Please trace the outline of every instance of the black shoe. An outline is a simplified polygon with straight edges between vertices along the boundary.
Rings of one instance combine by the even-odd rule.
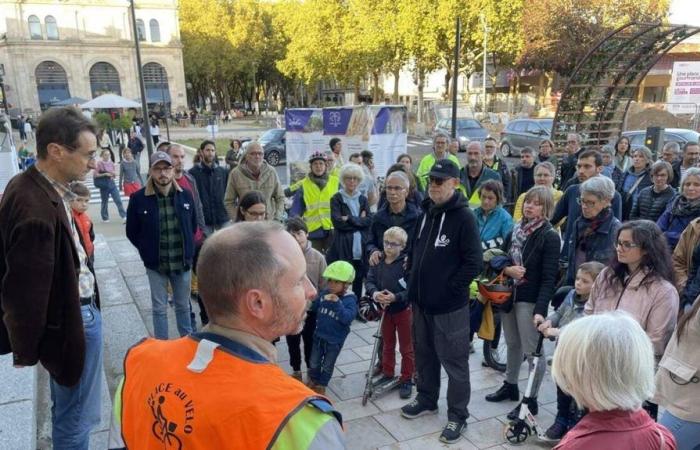
[[[439,440],[444,443],[451,444],[459,441],[462,437],[461,433],[466,425],[466,421],[454,421],[450,420],[445,427],[442,432],[440,436]]]
[[[401,399],[408,399],[410,398],[412,394],[413,384],[409,381],[405,382],[400,383],[399,388],[399,395]]]
[[[538,414],[538,406],[536,397],[530,398],[524,397],[521,403],[520,403],[512,410],[508,413],[507,418],[510,420],[514,420],[519,419],[520,407],[523,402],[527,403],[530,413],[534,416]]]
[[[486,401],[493,402],[500,402],[504,400],[517,401],[519,398],[519,389],[517,384],[511,384],[505,381],[502,386],[494,393],[490,394],[485,397]]]
[[[545,433],[545,440],[548,442],[559,442],[568,431],[568,427],[565,420],[557,416],[553,425],[548,428]]]
[[[401,415],[405,418],[409,419],[413,419],[424,415],[433,414],[437,414],[439,408],[430,408],[422,403],[418,400],[414,398],[414,401],[406,405],[401,408]]]
[[[386,375],[383,375],[383,376],[373,383],[376,386],[383,385],[381,384],[386,384],[391,382],[396,378],[394,377],[390,377]]]

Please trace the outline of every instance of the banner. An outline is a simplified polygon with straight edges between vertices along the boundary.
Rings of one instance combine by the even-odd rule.
[[[674,62],[668,102],[667,110],[673,114],[693,114],[697,112],[697,105],[700,104],[700,62],[696,61],[690,62],[681,62]]]
[[[342,154],[343,160],[347,162],[350,154],[360,152],[368,148],[369,131],[368,126],[370,119],[367,107],[349,107],[327,108],[323,108],[323,131],[329,138],[336,137],[340,138],[342,142]]]
[[[289,185],[305,177],[308,170],[308,157],[315,151],[329,151],[329,138],[323,135],[323,123],[322,110],[315,108],[307,109],[287,109],[284,116],[285,128],[285,141],[286,159],[289,172]]]
[[[370,131],[368,149],[373,153],[374,157],[375,172],[377,176],[384,177],[389,167],[395,163],[399,155],[407,151],[407,111],[406,107],[400,106],[369,106],[370,125]]]

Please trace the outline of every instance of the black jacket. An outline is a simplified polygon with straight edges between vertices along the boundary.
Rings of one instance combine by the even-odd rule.
[[[634,201],[629,217],[630,220],[636,220],[640,219],[649,220],[656,222],[676,194],[676,192],[673,187],[669,186],[663,191],[659,193],[654,191],[654,185],[643,188],[640,192],[638,196]]]
[[[405,230],[409,238],[413,235],[414,229],[422,211],[411,203],[406,203],[406,206],[402,214],[392,214],[387,203],[373,216],[367,243],[366,248],[366,252],[368,256],[375,250],[383,251],[383,237],[386,230],[393,226],[398,226]],[[410,238],[406,246],[405,253],[410,252]]]
[[[640,174],[641,179],[637,178],[632,187],[636,184],[636,187],[633,192],[629,192],[624,189],[624,186],[627,178],[633,176],[631,172],[634,169],[628,169],[619,180],[616,189],[620,194],[623,200],[622,207],[622,214],[623,220],[629,219],[633,204],[636,198],[639,194],[641,190],[653,184],[650,174],[649,169],[645,168],[641,175]]]
[[[672,164],[673,174],[673,180],[670,181],[669,184],[676,189],[678,189],[681,179],[681,171],[682,157],[681,159]]]
[[[535,303],[534,314],[539,314],[546,317],[549,303],[555,291],[555,287],[559,270],[560,239],[558,234],[552,227],[550,223],[547,222],[526,239],[522,253],[523,265],[526,269],[524,282],[514,288],[513,302]],[[510,253],[512,234],[505,244],[506,252]]]
[[[461,192],[455,192],[452,198],[442,205],[435,205],[429,197],[423,203],[424,215],[417,225],[412,240],[412,249],[408,259],[409,282],[409,300],[416,304],[428,314],[445,314],[460,309],[468,304],[470,283],[482,270],[482,251],[476,219]]]
[[[363,195],[359,196],[360,214],[365,213],[365,217],[361,217],[353,216],[348,205],[344,201],[340,191],[331,197],[331,217],[335,231],[332,243],[327,253],[326,258],[328,264],[338,260],[343,260],[349,262],[353,262],[353,235],[358,230],[361,234],[362,240],[361,247],[363,251],[362,261],[366,261],[366,247],[369,233],[369,229],[372,220],[367,198]],[[347,216],[349,220],[343,221],[340,217]]]
[[[391,314],[397,313],[403,311],[409,306],[406,285],[402,284],[402,280],[405,284],[405,271],[404,266],[406,259],[405,257],[400,257],[390,264],[386,264],[384,260],[380,261],[379,265],[371,266],[368,271],[365,283],[366,294],[371,298],[376,291],[387,290],[395,295],[395,301],[389,305],[386,311]]]
[[[509,169],[505,160],[496,158],[492,166],[490,166],[484,162],[484,165],[497,172],[500,176],[501,181],[503,185],[504,191],[504,195],[506,196],[506,200],[510,202],[515,202],[516,198],[510,198],[511,194],[511,175]]]
[[[576,170],[577,158],[576,154],[572,155],[565,155],[561,161],[559,182],[559,186],[564,190],[563,188],[570,179],[575,176]]]
[[[523,193],[527,192],[530,188],[534,186],[534,165],[531,169],[526,169],[519,165],[512,170],[512,192],[510,195],[512,199],[517,199]],[[522,176],[524,171],[529,171],[532,178]]]
[[[203,210],[205,224],[209,226],[217,226],[225,223],[229,221],[229,217],[224,206],[224,197],[228,180],[228,176],[229,172],[224,168],[216,165],[211,168],[200,163],[188,170],[195,180],[200,198]]]

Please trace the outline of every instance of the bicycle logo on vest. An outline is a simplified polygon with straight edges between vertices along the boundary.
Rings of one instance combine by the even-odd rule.
[[[159,383],[149,397],[147,401],[154,419],[152,427],[152,432],[155,437],[164,444],[166,449],[182,450],[182,440],[175,434],[179,431],[189,435],[194,431],[192,423],[194,419],[194,405],[192,400],[188,398],[188,394],[180,388],[176,387],[171,383]],[[180,427],[183,422],[184,426]]]

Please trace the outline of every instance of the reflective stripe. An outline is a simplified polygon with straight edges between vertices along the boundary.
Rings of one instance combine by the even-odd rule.
[[[329,413],[324,413],[312,406],[307,404],[299,411],[293,415],[281,430],[271,448],[275,450],[288,449],[307,449],[316,436],[319,430],[329,421],[334,419],[333,415]]]

